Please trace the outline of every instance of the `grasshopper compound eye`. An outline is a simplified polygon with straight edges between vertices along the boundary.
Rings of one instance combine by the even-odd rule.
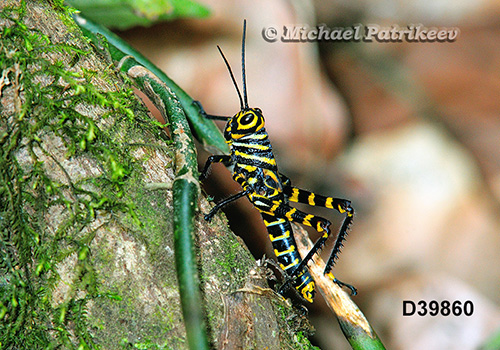
[[[253,124],[255,124],[257,117],[249,112],[241,117],[239,121],[241,125],[247,126]]]

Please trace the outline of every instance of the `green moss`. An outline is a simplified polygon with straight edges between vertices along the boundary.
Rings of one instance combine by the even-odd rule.
[[[320,348],[315,346],[311,345],[306,335],[304,335],[304,333],[299,331],[299,332],[296,333],[295,338],[296,344],[297,342],[299,346],[300,344],[300,348],[306,350],[321,350]]]
[[[240,260],[240,257],[242,253],[241,246],[240,242],[236,241],[222,241],[225,243],[225,247],[223,249],[225,253],[215,259],[220,268],[218,271],[220,279],[223,280],[228,277],[222,277],[222,275],[229,275],[238,276],[239,274],[240,280],[237,279],[234,281],[235,285],[239,285],[243,281],[240,279],[246,277],[245,274],[241,273],[242,268]]]
[[[93,54],[92,48],[81,44],[68,32],[66,40],[57,40],[27,24],[26,6],[23,2],[20,8],[4,8],[0,13],[0,69],[2,73],[1,89],[4,96],[0,132],[0,348],[10,349],[23,348],[37,349],[66,348],[91,349],[100,347],[94,336],[95,332],[106,330],[105,318],[88,317],[88,309],[95,303],[103,304],[106,312],[136,316],[142,314],[128,302],[134,297],[133,291],[128,294],[116,286],[112,288],[105,283],[106,271],[102,270],[100,263],[114,259],[111,254],[96,250],[95,237],[100,228],[94,226],[95,220],[120,221],[134,229],[138,236],[147,235],[152,220],[143,209],[138,210],[136,200],[144,195],[137,186],[142,176],[142,166],[131,154],[135,146],[129,142],[143,137],[138,130],[151,135],[159,132],[146,117],[128,85],[117,87],[111,82],[118,80],[113,70],[99,70],[92,67],[80,68],[80,63]],[[97,174],[82,177],[65,167],[60,152],[69,160],[85,158],[101,171]],[[55,1],[56,13],[46,8],[45,14],[65,18],[64,24],[72,22],[60,1]],[[157,313],[157,329],[140,330],[147,334],[163,334],[160,329],[169,329],[168,321],[163,321],[163,313]],[[74,264],[68,281],[62,269],[71,258]],[[62,286],[68,290],[58,299],[53,295]],[[152,244],[161,246],[161,239],[156,232]],[[156,340],[151,337],[136,344],[153,344]],[[89,116],[89,110],[101,112],[98,118]],[[156,257],[161,256],[157,247]],[[163,260],[161,267],[169,263]],[[165,218],[164,226],[170,221]]]

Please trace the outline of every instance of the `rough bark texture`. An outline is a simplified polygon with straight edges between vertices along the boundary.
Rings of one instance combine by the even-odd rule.
[[[66,10],[58,5],[29,1],[20,8],[20,1],[2,2],[0,61],[2,73],[0,80],[0,141],[1,145],[0,184],[0,347],[8,349],[25,348],[101,348],[184,349],[186,344],[175,269],[172,232],[172,195],[170,189],[154,185],[173,183],[172,149],[107,57],[100,55],[83,38]],[[207,322],[214,347],[224,349],[307,349],[311,346],[297,331],[304,323],[283,300],[268,289],[262,272],[246,249],[218,217],[209,225],[198,215],[196,238],[198,244]],[[198,205],[206,213],[210,205],[203,198]]]

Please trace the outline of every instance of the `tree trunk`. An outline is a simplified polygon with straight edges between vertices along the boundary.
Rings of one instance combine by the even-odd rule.
[[[56,0],[51,6],[41,1],[3,1],[1,5],[0,28],[0,114],[0,348],[11,349],[65,348],[140,349],[183,349],[187,347],[175,269],[172,227],[172,193],[168,186],[174,180],[172,151],[164,133],[152,122],[148,113],[108,58],[84,39],[67,10]],[[196,237],[205,310],[210,337],[214,347],[222,349],[308,349],[311,345],[299,332],[309,330],[283,299],[267,288],[263,268],[257,266],[249,252],[227,228],[226,222],[217,217],[209,226],[199,214],[196,220]],[[199,199],[199,209],[207,213],[209,206],[205,199]]]

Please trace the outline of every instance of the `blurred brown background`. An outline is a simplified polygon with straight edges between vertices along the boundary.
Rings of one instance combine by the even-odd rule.
[[[160,67],[212,114],[232,115],[239,110],[239,100],[215,45],[221,45],[240,83],[240,49],[243,18],[247,19],[247,78],[250,105],[263,110],[280,169],[298,186],[324,194],[351,199],[356,212],[355,222],[335,271],[339,278],[356,286],[360,293],[354,299],[365,313],[387,347],[393,349],[475,349],[500,326],[500,237],[499,233],[500,185],[500,5],[498,1],[346,1],[243,1],[203,0],[214,12],[210,19],[175,21],[145,29],[137,28],[119,34]],[[459,27],[459,38],[453,43],[382,43],[344,42],[299,43],[267,42],[262,37],[263,28],[320,23],[333,27],[345,27],[358,23],[385,26],[422,23],[426,27]],[[244,198],[226,211],[234,230],[243,237],[256,257],[272,256],[272,249],[259,215]],[[402,300],[473,301],[473,316],[402,317]],[[317,331],[314,342],[323,349],[348,349],[335,320],[319,297],[309,311]],[[238,191],[228,171],[216,165],[206,190],[218,200]],[[339,223],[342,218],[334,212],[307,209]],[[200,150],[200,162],[204,163],[207,154]]]

